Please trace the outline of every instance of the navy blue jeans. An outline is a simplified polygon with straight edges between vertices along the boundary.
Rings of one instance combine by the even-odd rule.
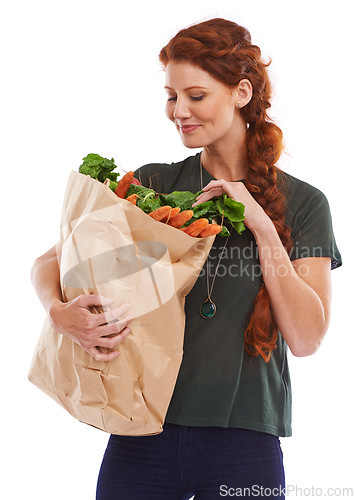
[[[285,482],[282,453],[278,437],[266,433],[236,428],[208,427],[191,427],[165,423],[163,432],[157,435],[137,437],[111,435],[102,463],[98,479],[96,500],[187,500],[195,496],[195,500],[208,500],[234,497],[251,499],[255,497],[284,499]]]

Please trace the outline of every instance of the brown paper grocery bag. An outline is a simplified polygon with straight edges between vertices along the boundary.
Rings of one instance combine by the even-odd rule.
[[[153,219],[127,200],[118,198],[108,187],[90,177],[73,171],[69,178],[62,209],[61,232],[62,249],[60,269],[61,285],[64,300],[68,301],[81,294],[98,293],[114,300],[112,308],[130,302],[135,319],[130,323],[131,333],[118,348],[121,356],[110,362],[98,362],[70,339],[52,329],[47,318],[34,354],[29,374],[29,380],[60,404],[77,419],[110,433],[124,435],[147,435],[161,432],[182,359],[185,321],[184,305],[185,297],[193,286],[206,259],[215,237],[194,238],[174,228]]]

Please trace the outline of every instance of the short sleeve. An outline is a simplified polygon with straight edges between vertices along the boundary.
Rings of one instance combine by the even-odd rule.
[[[291,220],[291,235],[293,243],[293,248],[290,254],[291,260],[309,257],[331,257],[331,269],[334,269],[342,265],[342,259],[336,243],[333,228],[331,213],[328,201],[326,197],[321,191],[306,183],[302,183],[295,191],[294,203]]]

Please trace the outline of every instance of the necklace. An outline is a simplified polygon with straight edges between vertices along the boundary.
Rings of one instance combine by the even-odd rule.
[[[203,318],[210,319],[215,315],[217,307],[211,298],[213,288],[218,269],[229,239],[230,235],[227,236],[225,242],[217,264],[216,269],[214,275],[212,279],[211,288],[209,282],[209,274],[208,255],[206,261],[207,294],[207,298],[200,306],[200,313]],[[201,152],[199,158],[200,177],[201,191],[203,187],[202,173]]]

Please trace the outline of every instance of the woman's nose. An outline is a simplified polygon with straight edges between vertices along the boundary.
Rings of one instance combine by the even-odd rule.
[[[180,120],[188,118],[191,116],[187,101],[181,97],[178,97],[174,108],[173,117],[174,115],[175,120]]]

